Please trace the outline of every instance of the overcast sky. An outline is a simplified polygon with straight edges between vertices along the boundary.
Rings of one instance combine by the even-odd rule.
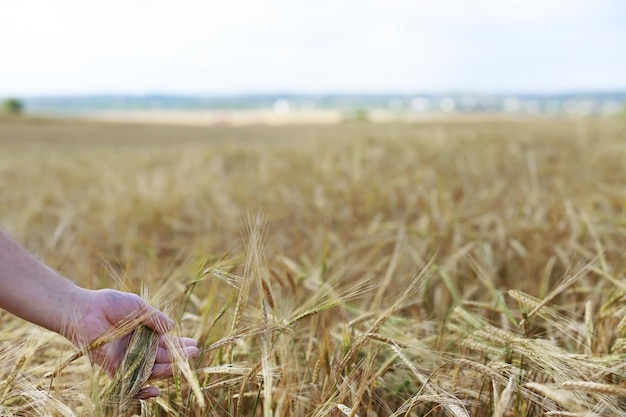
[[[70,0],[0,0],[0,95],[22,95],[120,93],[142,94],[151,93],[218,94],[280,92],[323,93],[365,92],[484,92],[550,92],[626,89],[626,2],[622,0],[183,0],[175,1],[141,0],[74,1]]]

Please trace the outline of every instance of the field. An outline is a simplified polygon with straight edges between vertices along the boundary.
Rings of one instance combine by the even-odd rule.
[[[89,289],[109,287],[147,293],[150,302],[168,311],[177,322],[175,333],[196,338],[202,353],[187,372],[155,383],[164,393],[159,399],[144,401],[128,412],[148,416],[544,416],[604,416],[626,414],[626,120],[616,118],[439,121],[398,124],[346,123],[334,125],[213,127],[132,125],[0,118],[0,225],[48,264]],[[61,337],[0,311],[0,415],[102,415],[98,399],[109,378],[92,368],[85,357],[74,361],[52,381],[50,374],[76,349]]]

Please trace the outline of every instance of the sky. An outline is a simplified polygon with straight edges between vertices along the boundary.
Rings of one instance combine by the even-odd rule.
[[[557,93],[561,92],[626,90],[626,2],[622,0],[185,0],[172,1],[150,0],[0,0],[0,96],[27,96],[99,94],[152,94],[159,93],[213,95],[280,93],[328,94],[333,93]]]

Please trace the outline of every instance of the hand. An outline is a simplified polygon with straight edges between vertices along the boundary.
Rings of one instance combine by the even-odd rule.
[[[161,334],[156,360],[152,372],[151,379],[172,376],[172,362],[181,357],[187,359],[196,357],[199,353],[195,340],[188,338],[166,336],[165,333],[173,328],[174,322],[161,312],[150,306],[137,295],[113,290],[81,290],[78,303],[80,309],[79,318],[67,330],[64,335],[76,345],[81,348],[113,328],[121,321],[146,316],[142,323],[153,330]],[[124,357],[129,344],[131,333],[112,341],[90,353],[91,360],[102,367],[110,377],[114,376]],[[159,396],[161,391],[154,387],[146,387],[140,392],[139,397],[144,399]],[[176,352],[169,351],[171,346],[177,346]]]

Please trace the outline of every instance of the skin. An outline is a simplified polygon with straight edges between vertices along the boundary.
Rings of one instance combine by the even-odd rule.
[[[143,317],[143,324],[161,334],[158,351],[151,378],[168,377],[172,375],[172,363],[178,358],[195,358],[199,353],[195,340],[188,338],[168,336],[167,332],[173,329],[174,322],[163,313],[149,305],[137,295],[108,289],[100,290],[89,290],[78,286],[41,262],[23,248],[5,232],[0,230],[0,308],[28,321],[60,334],[81,348],[113,328],[123,320]],[[120,365],[125,355],[131,335],[128,334],[105,345],[90,354],[91,360],[100,366],[112,377]],[[140,398],[148,398],[160,395],[160,391],[154,387],[146,387],[139,393]]]

